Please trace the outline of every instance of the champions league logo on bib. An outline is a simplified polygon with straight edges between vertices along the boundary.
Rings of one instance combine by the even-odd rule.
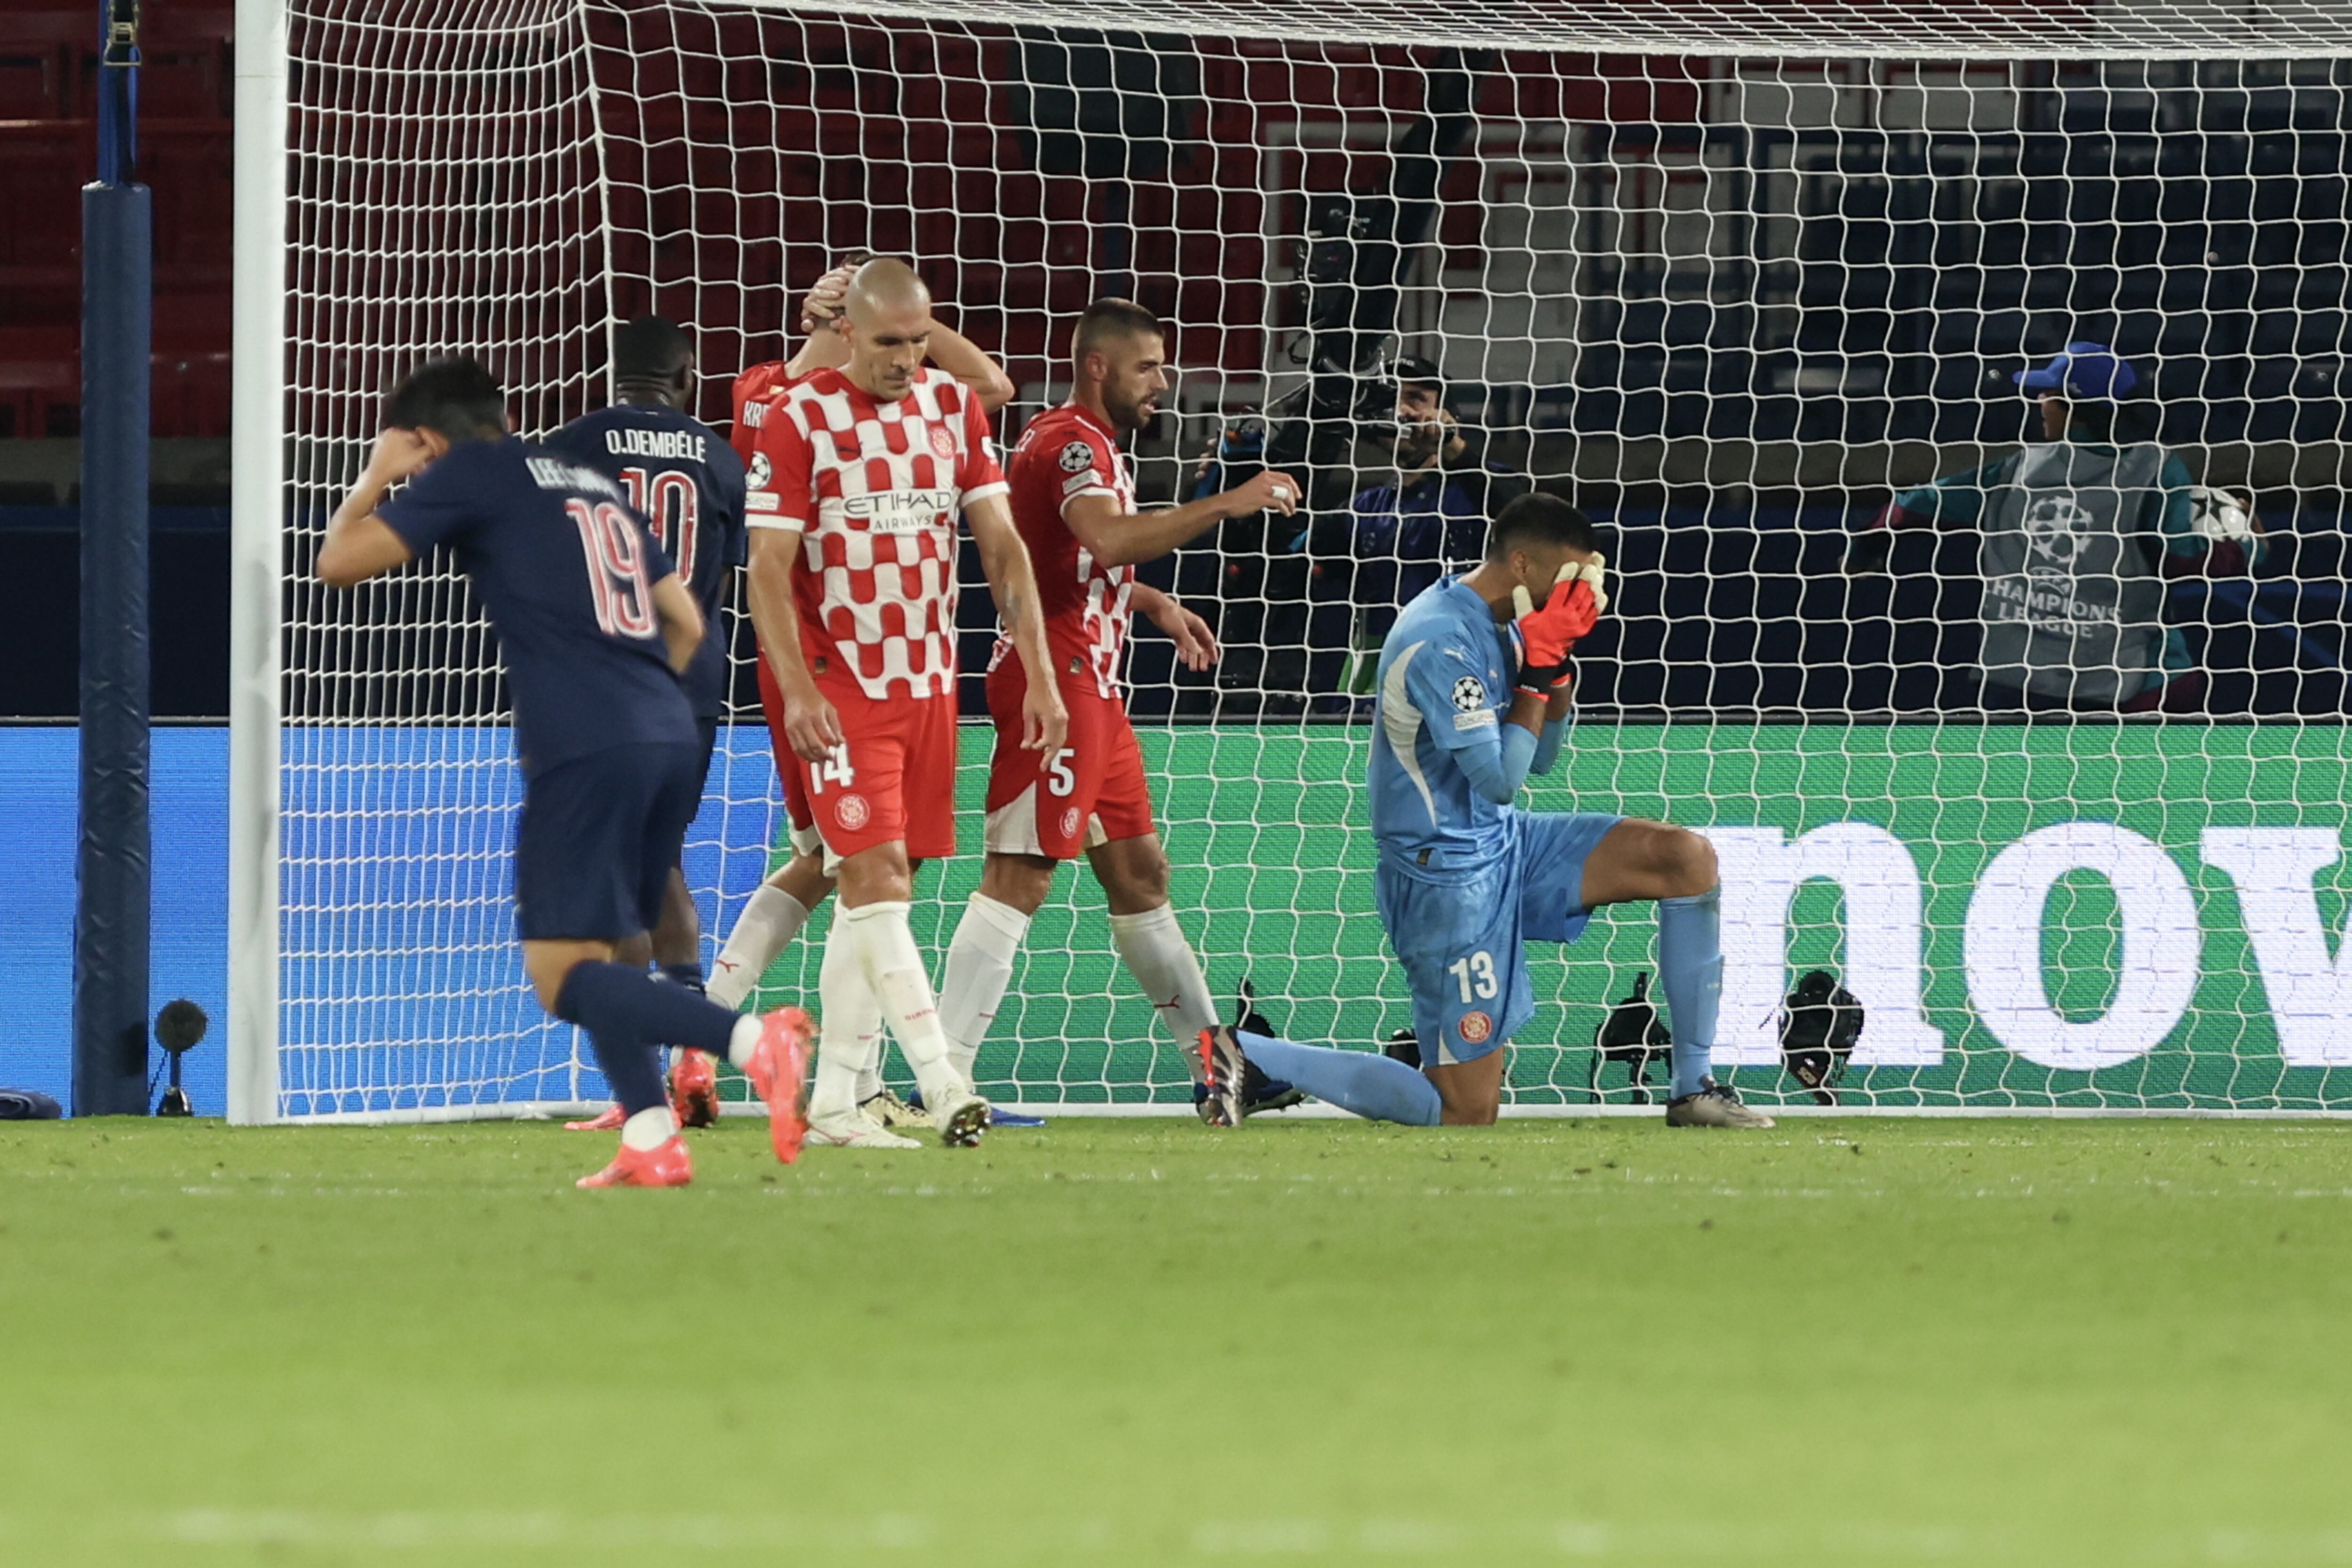
[[[2071,570],[2087,528],[2095,521],[2076,500],[2072,491],[2059,490],[2037,497],[2026,510],[2021,521],[2032,554],[2060,570]]]
[[[1475,676],[1463,676],[1453,685],[1451,695],[1452,702],[1458,711],[1465,713],[1475,711],[1484,708],[1486,702],[1486,693],[1483,683]]]

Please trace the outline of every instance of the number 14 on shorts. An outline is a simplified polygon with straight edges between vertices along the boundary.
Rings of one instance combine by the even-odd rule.
[[[811,765],[809,773],[809,789],[812,795],[822,794],[829,783],[844,787],[852,786],[856,781],[856,771],[851,761],[848,744],[845,742],[828,749],[824,757]]]

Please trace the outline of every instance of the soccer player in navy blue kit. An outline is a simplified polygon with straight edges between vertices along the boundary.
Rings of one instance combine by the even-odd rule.
[[[1301,1046],[1223,1026],[1203,1031],[1202,1047],[1217,1125],[1240,1123],[1239,1092],[1246,1063],[1357,1114],[1410,1124],[1490,1125],[1498,1115],[1508,1038],[1534,1012],[1523,942],[1575,941],[1599,906],[1651,900],[1659,903],[1658,965],[1673,1028],[1670,1125],[1760,1128],[1773,1123],[1709,1076],[1722,973],[1716,855],[1704,837],[1682,827],[1609,815],[1520,812],[1510,804],[1528,774],[1550,771],[1570,722],[1571,651],[1605,607],[1604,564],[1591,521],[1564,500],[1539,493],[1514,499],[1495,516],[1484,563],[1418,594],[1385,637],[1378,670],[1379,720],[1370,770],[1379,913],[1410,983],[1419,1067],[1381,1054]]]
[[[690,703],[677,680],[703,642],[704,620],[688,587],[612,479],[510,435],[498,383],[478,362],[454,357],[420,365],[388,395],[383,428],[363,472],[333,516],[313,569],[327,585],[346,589],[447,544],[485,605],[504,654],[526,795],[516,841],[515,894],[526,971],[547,1011],[584,1029],[624,1112],[620,1152],[580,1186],[677,1186],[691,1180],[691,1161],[663,1089],[658,1049],[667,1042],[726,1056],[745,1072],[769,1106],[772,1144],[780,1160],[796,1159],[804,1130],[798,1106],[812,1026],[798,1008],[749,1019],[615,957],[655,922],[699,795],[702,753]]]
[[[701,795],[728,697],[730,629],[722,615],[728,584],[745,556],[745,466],[728,441],[688,414],[698,384],[694,345],[681,327],[658,316],[633,319],[614,335],[614,405],[573,421],[550,437],[544,446],[603,474],[617,485],[627,506],[643,517],[688,586],[705,623],[704,637],[681,679],[698,728],[702,761],[696,795]],[[681,868],[673,868],[651,940],[651,957],[667,977],[699,993],[703,987],[698,913]],[[712,1125],[718,1117],[718,1084],[711,1057],[682,1048],[671,1068],[672,1109],[686,1127]],[[577,1129],[614,1125],[614,1112],[607,1114]]]

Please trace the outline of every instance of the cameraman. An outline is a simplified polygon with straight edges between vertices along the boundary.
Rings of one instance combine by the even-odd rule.
[[[2073,342],[2046,365],[2016,373],[2015,383],[2038,402],[2043,439],[1989,464],[1895,494],[1855,541],[1848,557],[1849,572],[1884,571],[1894,528],[1930,528],[1977,532],[1979,570],[1984,581],[1978,666],[1952,673],[1943,707],[2000,711],[2190,712],[2202,708],[2207,676],[2194,666],[2183,631],[2164,618],[2170,579],[2246,575],[2263,556],[2262,524],[2231,497],[2196,486],[2180,458],[2152,443],[2117,441],[2118,403],[2138,384],[2133,366],[2099,343]]]
[[[1469,569],[1486,557],[1489,520],[1499,508],[1533,489],[1527,476],[1489,458],[1484,437],[1461,426],[1444,402],[1445,384],[1437,366],[1426,359],[1404,355],[1394,363],[1397,390],[1393,430],[1381,457],[1395,477],[1359,490],[1347,512],[1326,517],[1291,541],[1290,550],[1310,553],[1308,685],[1311,696],[1367,694],[1374,657],[1402,607],[1447,573]]]

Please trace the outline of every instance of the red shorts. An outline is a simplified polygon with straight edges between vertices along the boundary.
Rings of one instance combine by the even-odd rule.
[[[1092,684],[1065,683],[1061,691],[1071,719],[1065,749],[1051,758],[1022,749],[1023,704],[1027,689],[1025,667],[1014,657],[1004,658],[987,676],[987,696],[997,735],[987,796],[983,846],[988,851],[1069,859],[1100,844],[1148,835],[1156,830],[1142,756],[1121,698],[1104,698]]]
[[[758,688],[791,826],[791,840],[796,854],[814,854],[823,847],[814,826],[814,817],[806,799],[785,729],[781,691],[762,650],[756,658]]]
[[[953,693],[924,698],[869,699],[855,683],[819,681],[820,689],[837,709],[845,742],[818,762],[809,763],[784,747],[778,759],[788,767],[788,790],[797,787],[831,862],[883,844],[902,841],[909,859],[937,858],[953,855],[957,702]]]

